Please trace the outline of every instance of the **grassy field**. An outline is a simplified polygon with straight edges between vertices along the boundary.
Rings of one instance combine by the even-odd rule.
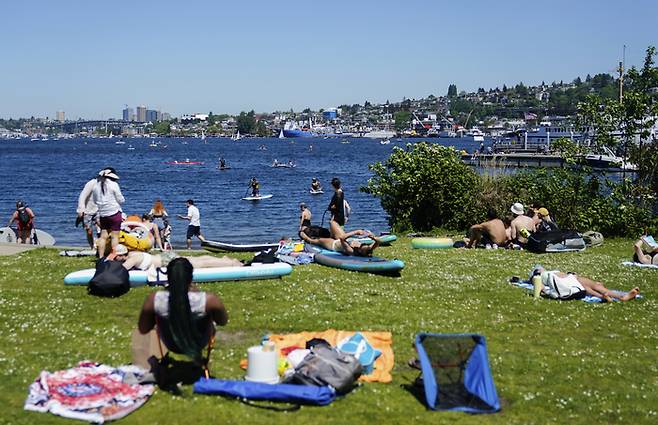
[[[263,334],[329,329],[391,331],[394,337],[395,365],[392,384],[367,384],[327,407],[305,407],[294,413],[284,414],[253,408],[232,400],[192,394],[189,389],[177,397],[159,390],[144,407],[124,419],[122,423],[160,424],[191,423],[272,423],[276,421],[303,423],[483,423],[498,424],[583,423],[658,423],[658,330],[657,303],[658,271],[622,266],[621,261],[630,257],[632,240],[606,240],[605,245],[582,253],[541,255],[505,250],[412,250],[406,238],[389,247],[380,248],[379,255],[404,259],[406,267],[399,279],[335,270],[316,265],[296,267],[292,275],[279,280],[203,284],[203,288],[220,294],[230,314],[229,324],[221,330],[218,346],[212,355],[211,370],[217,377],[241,379],[243,372],[237,364]],[[40,371],[68,368],[85,359],[116,365],[130,362],[130,334],[145,296],[155,289],[140,287],[115,300],[88,296],[84,287],[64,287],[64,274],[93,265],[90,259],[60,258],[55,250],[40,249],[0,260],[0,423],[63,423],[67,421],[51,415],[26,412],[22,409],[28,386]],[[406,388],[418,374],[405,364],[414,355],[412,340],[419,331],[449,333],[473,332],[486,335],[494,380],[503,405],[502,413],[478,416],[428,411]],[[609,305],[535,300],[506,282],[513,275],[523,276],[537,263],[601,280],[611,288],[628,289],[639,286],[645,299]]]

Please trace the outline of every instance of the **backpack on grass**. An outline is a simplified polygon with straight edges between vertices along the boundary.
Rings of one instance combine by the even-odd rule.
[[[111,261],[101,258],[96,262],[96,271],[93,277],[90,281],[87,288],[89,294],[104,297],[117,297],[126,293],[130,290],[129,273],[123,266],[121,262],[115,261]]]
[[[582,236],[578,232],[571,230],[554,230],[556,231],[537,232],[530,235],[526,246],[527,250],[537,253],[564,252],[573,252],[585,250],[586,246]]]

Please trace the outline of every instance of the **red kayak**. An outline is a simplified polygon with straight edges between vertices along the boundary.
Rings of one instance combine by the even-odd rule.
[[[202,165],[205,163],[201,161],[194,161],[186,160],[184,161],[173,161],[165,162],[166,165]]]

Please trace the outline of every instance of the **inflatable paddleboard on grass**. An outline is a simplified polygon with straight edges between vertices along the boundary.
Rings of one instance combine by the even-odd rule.
[[[312,246],[307,244],[307,251],[315,253],[314,261],[319,264],[331,267],[360,272],[389,275],[398,275],[405,265],[403,261],[399,260],[389,260],[377,257],[370,257],[348,256],[341,253]]]
[[[250,280],[256,280],[278,278],[290,274],[293,268],[289,264],[283,263],[263,264],[255,263],[250,266],[240,267],[224,267],[202,268],[194,269],[193,276],[193,282],[197,283],[227,281]],[[167,274],[160,272],[160,273],[137,270],[133,270],[129,272],[131,287],[136,287],[148,284],[152,285],[165,284],[167,281]],[[95,273],[95,269],[86,269],[70,273],[63,280],[66,285],[87,285]]]
[[[417,238],[412,238],[411,243],[412,247],[416,249],[439,249],[452,248],[454,243],[453,239],[447,238],[421,237]]]
[[[202,248],[208,251],[213,252],[255,252],[264,250],[272,248],[278,248],[280,244],[276,243],[247,244],[239,244],[225,243],[223,242],[206,240],[201,243]]]
[[[269,195],[257,196],[252,196],[240,198],[243,200],[248,201],[257,201],[271,198],[274,196],[271,194],[267,194]]]
[[[385,235],[379,236],[380,242],[380,246],[389,246],[393,242],[397,240],[397,236],[389,234],[390,235]],[[359,242],[365,245],[370,245],[374,243],[374,240],[368,237],[351,237],[353,238],[348,238],[349,242],[354,240]]]

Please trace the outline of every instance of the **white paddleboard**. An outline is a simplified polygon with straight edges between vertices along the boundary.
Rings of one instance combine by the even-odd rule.
[[[39,229],[35,229],[32,233],[32,244],[34,241],[34,237],[36,234],[37,241],[37,245],[46,246],[51,246],[55,245],[56,239],[46,232]]]
[[[0,229],[0,242],[3,243],[16,243],[16,235],[13,229],[12,229],[8,227],[3,227],[1,228]]]
[[[322,190],[318,190],[310,189],[310,194],[322,194],[325,192]]]
[[[268,195],[259,196],[253,197],[255,196],[243,197],[242,200],[249,201],[257,201],[271,198],[274,196],[271,194],[266,194]]]

